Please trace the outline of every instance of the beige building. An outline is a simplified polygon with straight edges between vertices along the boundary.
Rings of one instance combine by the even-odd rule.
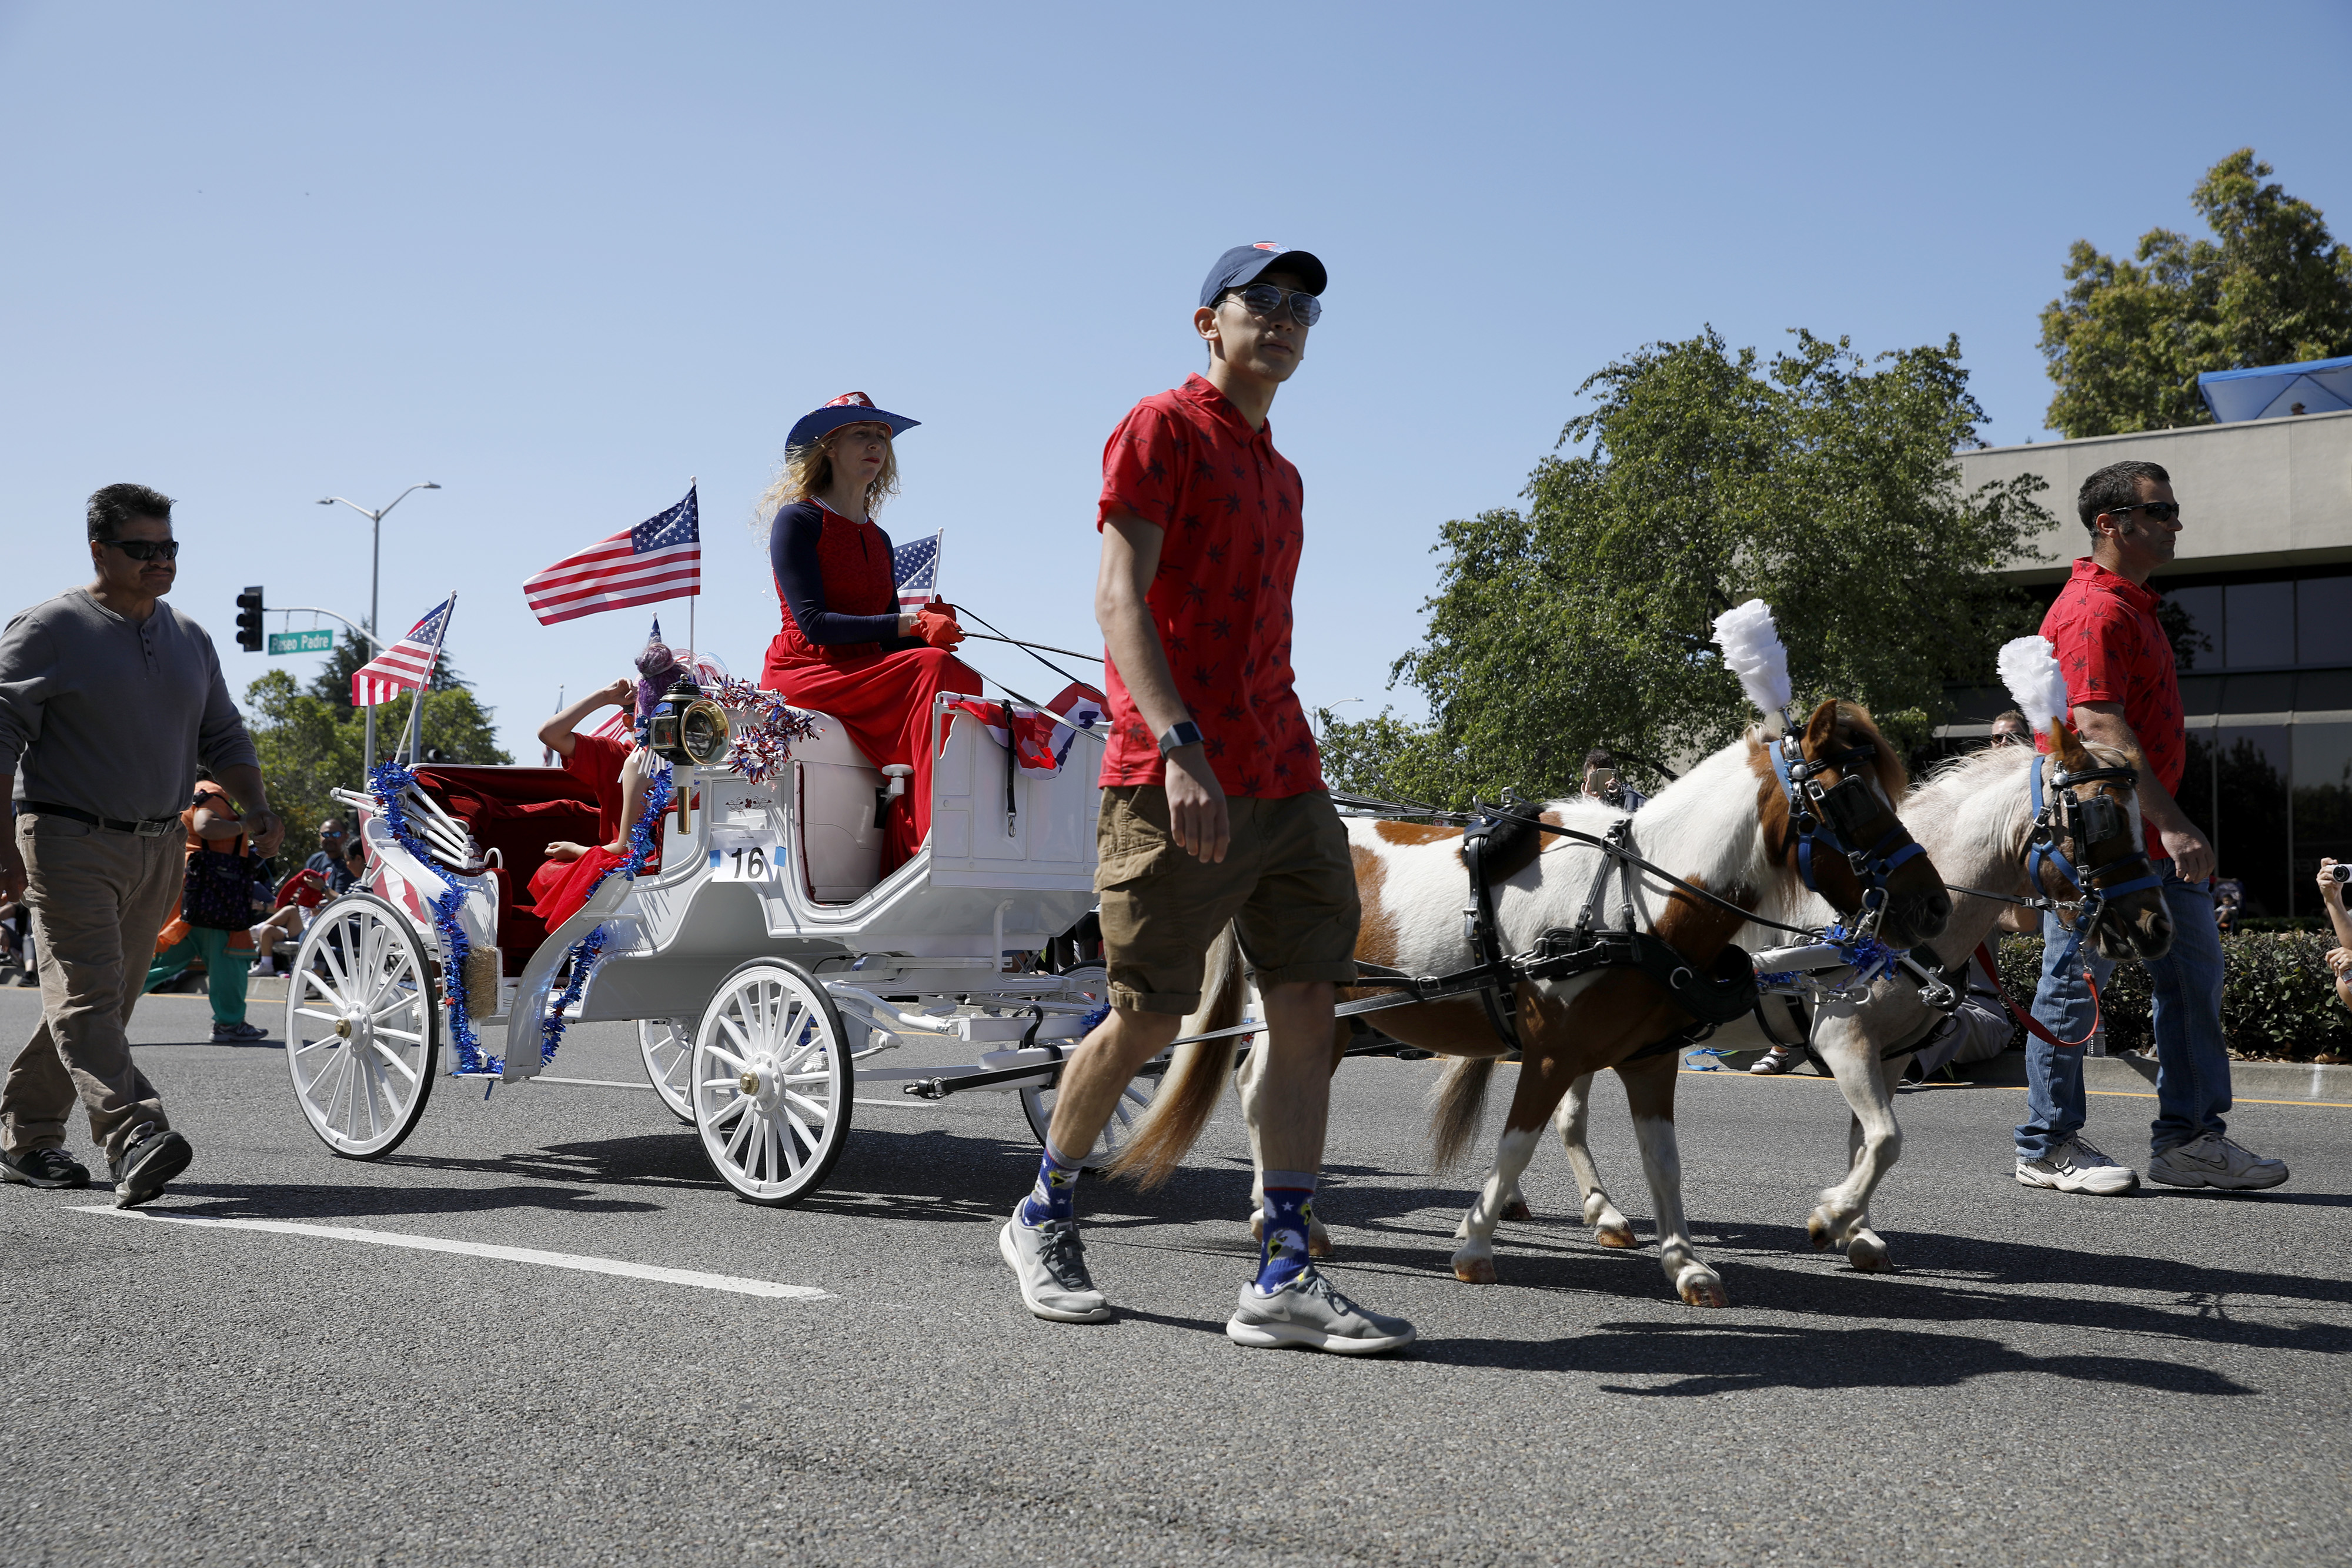
[[[2042,537],[2042,556],[2015,563],[2013,576],[2048,599],[2089,547],[2074,506],[2081,484],[2095,469],[2126,459],[2155,462],[2168,470],[2184,520],[2178,559],[2151,580],[2165,592],[2189,727],[2190,763],[2180,795],[2186,809],[2214,835],[2224,875],[2242,879],[2256,913],[2309,915],[2317,909],[2314,878],[2323,854],[2352,861],[2352,410],[1960,453],[1967,487],[2032,473],[2049,483],[2041,498],[2061,523]],[[1997,689],[1954,692],[1959,711],[1941,734],[1958,738],[1981,735],[2007,700]]]

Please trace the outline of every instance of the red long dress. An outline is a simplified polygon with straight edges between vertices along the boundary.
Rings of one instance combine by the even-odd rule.
[[[772,528],[771,554],[783,611],[782,625],[768,652],[760,684],[794,704],[831,715],[876,766],[910,765],[908,790],[886,817],[881,868],[885,874],[911,857],[928,835],[933,748],[929,742],[930,715],[939,692],[979,695],[982,679],[950,653],[896,633],[898,598],[890,538],[871,521],[856,522],[813,500],[781,508]]]
[[[633,748],[626,743],[586,734],[574,734],[572,753],[562,760],[563,768],[583,780],[597,797],[599,840],[576,860],[568,862],[547,860],[532,873],[528,885],[538,915],[550,932],[582,907],[607,871],[624,863],[626,856],[614,854],[604,846],[625,838],[630,825],[621,821],[625,800],[621,771]],[[659,869],[658,829],[654,834],[656,848],[648,858],[647,871]]]

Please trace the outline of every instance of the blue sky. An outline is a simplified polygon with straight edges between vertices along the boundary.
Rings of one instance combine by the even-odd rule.
[[[2039,437],[2049,391],[2034,341],[2071,239],[2124,251],[2149,225],[2192,226],[2188,189],[2220,155],[2249,142],[2352,235],[2352,141],[2343,128],[2352,8],[2273,5],[2254,39],[2228,36],[2210,6],[1063,6],[128,5],[0,3],[0,517],[10,549],[9,611],[84,579],[82,498],[100,483],[136,478],[179,497],[184,564],[174,602],[212,629],[237,691],[273,662],[234,647],[234,594],[259,580],[274,601],[365,610],[365,520],[312,504],[331,491],[375,504],[430,478],[387,522],[383,618],[395,631],[457,588],[451,646],[520,759],[560,682],[578,692],[625,671],[645,612],[538,628],[519,585],[561,555],[668,507],[699,476],[707,539],[701,642],[751,676],[780,614],[751,512],[798,413],[852,387],[926,423],[900,443],[905,493],[880,519],[900,538],[946,528],[944,592],[1018,632],[1088,647],[1100,445],[1127,406],[1198,366],[1188,319],[1202,273],[1224,246],[1265,239],[1315,249],[1331,267],[1327,316],[1273,418],[1308,495],[1296,664],[1307,701],[1383,700],[1388,664],[1415,642],[1441,522],[1513,501],[1597,368],[1643,341],[1717,329],[1768,350],[1800,325],[1872,351],[1958,335],[1996,443]],[[1053,680],[997,647],[973,661],[1025,690]]]

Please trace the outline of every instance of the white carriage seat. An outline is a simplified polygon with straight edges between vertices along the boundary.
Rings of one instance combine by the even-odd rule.
[[[829,716],[805,709],[818,721],[822,733],[793,743],[793,802],[802,871],[810,897],[820,903],[849,903],[864,895],[877,883],[884,836],[879,819],[879,791],[888,785],[885,774],[854,744],[845,727]]]

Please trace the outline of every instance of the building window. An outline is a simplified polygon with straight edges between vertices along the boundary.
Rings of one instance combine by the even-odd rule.
[[[2352,666],[2352,576],[2305,580],[2296,584],[2297,663],[2306,666]]]

